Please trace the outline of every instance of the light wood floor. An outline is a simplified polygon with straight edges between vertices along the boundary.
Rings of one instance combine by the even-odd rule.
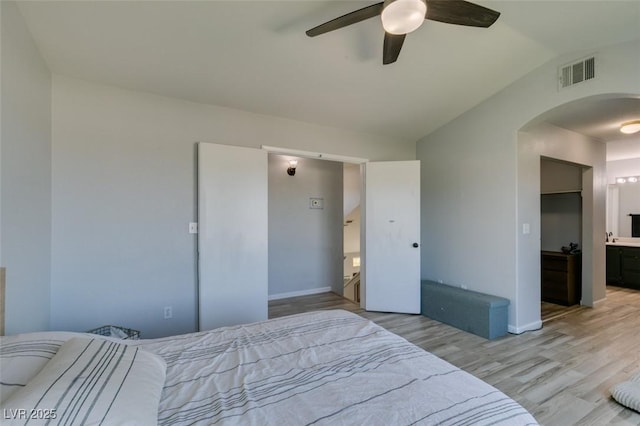
[[[640,414],[621,406],[611,399],[609,390],[612,385],[625,380],[640,370],[640,292],[616,287],[608,287],[607,300],[594,309],[581,307],[566,310],[553,318],[547,317],[542,329],[517,335],[510,335],[491,341],[456,329],[420,315],[387,314],[362,311],[356,304],[332,293],[278,300],[269,302],[269,316],[274,317],[321,309],[343,309],[357,313],[491,384],[519,402],[543,425],[640,425]]]
[[[578,310],[589,309],[589,308],[580,305],[566,306],[541,301],[541,319],[543,323],[552,320],[557,319],[569,314],[573,313]]]

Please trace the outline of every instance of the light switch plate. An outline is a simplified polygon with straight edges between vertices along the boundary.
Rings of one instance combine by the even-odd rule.
[[[198,232],[198,223],[194,222],[190,222],[192,223],[189,223],[189,234],[197,234]]]

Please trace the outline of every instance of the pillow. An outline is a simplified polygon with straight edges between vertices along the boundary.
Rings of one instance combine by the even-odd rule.
[[[83,336],[81,333],[67,332],[34,332],[0,337],[0,403],[7,399],[12,393],[26,385],[46,364],[57,352],[60,346],[66,341],[73,337]]]
[[[612,397],[621,404],[640,413],[640,374],[637,374],[629,380],[618,384],[611,388]]]
[[[4,421],[24,423],[28,418],[48,420],[48,424],[119,425],[157,425],[158,406],[165,379],[166,364],[161,357],[132,346],[106,340],[74,337],[64,343],[56,354],[28,384],[11,395],[3,404]]]

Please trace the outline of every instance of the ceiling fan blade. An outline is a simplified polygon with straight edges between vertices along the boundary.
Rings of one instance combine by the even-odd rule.
[[[406,34],[396,35],[385,33],[384,43],[383,50],[383,65],[394,63],[397,59],[399,55],[401,49],[406,36]]]
[[[461,0],[427,0],[427,11],[425,19],[447,23],[467,26],[482,27],[486,28],[492,25],[499,17],[500,13],[476,4]]]
[[[383,2],[382,2],[363,8],[339,17],[308,30],[306,33],[309,37],[312,37],[332,31],[357,23],[381,14],[383,7]]]

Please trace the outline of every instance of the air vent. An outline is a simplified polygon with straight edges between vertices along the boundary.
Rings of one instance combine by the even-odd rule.
[[[559,70],[559,89],[563,89],[588,80],[595,78],[595,57],[592,56],[576,62],[562,66]]]

